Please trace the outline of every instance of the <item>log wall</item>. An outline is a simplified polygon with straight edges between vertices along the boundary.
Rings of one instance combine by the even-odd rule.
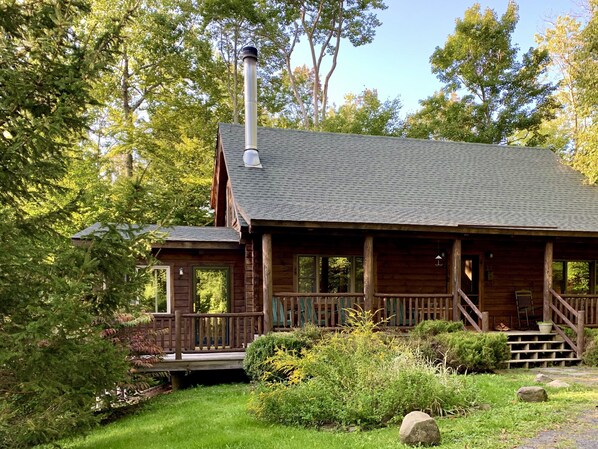
[[[160,265],[170,265],[172,295],[174,303],[170,309],[173,314],[177,309],[184,313],[192,313],[193,289],[193,267],[199,266],[206,267],[229,267],[231,278],[231,312],[246,312],[245,301],[245,280],[244,253],[242,247],[238,250],[209,249],[204,250],[192,249],[161,249],[156,255]],[[179,270],[182,266],[184,275],[179,277]]]

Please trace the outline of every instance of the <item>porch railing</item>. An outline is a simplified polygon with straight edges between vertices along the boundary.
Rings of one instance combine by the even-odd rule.
[[[354,293],[321,293],[315,294],[309,293],[283,292],[274,294],[272,301],[272,328],[278,331],[301,327],[308,323],[325,328],[337,328],[346,324],[348,316],[348,309],[365,308],[365,299],[364,294]]]
[[[221,352],[242,351],[254,340],[255,336],[263,334],[263,312],[201,314],[185,313],[177,311],[173,314],[166,314],[154,315],[154,320],[144,327],[154,330],[156,342],[167,353],[175,353],[175,358],[180,359],[183,352],[187,353],[200,352]]]
[[[587,295],[565,294],[560,294],[561,298],[572,307],[576,311],[585,311],[585,327],[598,327],[598,295]],[[555,306],[560,307],[559,311],[564,312],[564,307],[557,303]],[[559,317],[554,317],[558,319],[553,322],[559,324],[563,324]]]
[[[550,305],[552,318],[554,323],[564,325],[571,329],[575,335],[574,339],[569,338],[563,330],[557,325],[553,326],[554,330],[567,342],[576,353],[578,357],[581,357],[584,347],[584,336],[585,314],[585,310],[577,310],[555,291],[550,289],[551,298]]]
[[[415,326],[420,322],[424,320],[452,320],[453,311],[451,294],[390,294],[380,293],[374,295],[382,319],[387,327],[400,328],[410,328]]]
[[[489,328],[489,312],[481,312],[479,309],[461,289],[457,290],[460,299],[456,306],[462,316],[466,320],[466,324],[468,323],[478,332],[488,332]],[[462,301],[464,301],[466,305],[464,308]],[[470,310],[473,313],[474,317],[470,314]]]

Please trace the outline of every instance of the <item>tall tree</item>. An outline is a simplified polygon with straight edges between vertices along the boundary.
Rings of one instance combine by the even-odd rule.
[[[445,85],[441,92],[421,101],[422,109],[407,118],[406,136],[445,139],[455,139],[477,142],[511,144],[521,142],[531,145],[540,145],[545,137],[539,132],[541,122],[552,117],[556,106],[551,94],[554,88],[551,84],[542,81],[549,62],[548,52],[531,48],[524,54],[521,60],[517,59],[518,47],[511,42],[511,37],[518,20],[518,7],[514,2],[510,2],[505,13],[499,19],[493,10],[487,9],[482,13],[479,3],[467,9],[463,18],[457,20],[454,34],[450,35],[443,48],[437,47],[430,59],[432,71]]]
[[[330,109],[326,118],[322,124],[322,130],[334,132],[374,135],[398,135],[400,132],[401,124],[399,116],[401,105],[399,98],[382,102],[378,97],[378,92],[374,89],[365,89],[360,95],[351,94],[345,95],[345,103],[337,108]]]
[[[554,120],[547,122],[543,125],[551,146],[561,154],[565,160],[588,177],[593,182],[598,181],[598,153],[596,149],[598,142],[598,112],[596,106],[598,99],[598,86],[596,82],[598,75],[598,52],[595,44],[598,39],[598,3],[594,0],[586,4],[587,17],[583,21],[569,16],[558,17],[546,31],[538,39],[540,46],[550,53],[552,71],[560,78],[555,97],[562,106]]]
[[[80,34],[78,26],[89,11],[87,2],[80,0],[15,0],[0,3],[0,139],[0,239],[4,248],[0,253],[0,448],[26,448],[86,429],[98,419],[93,410],[97,395],[127,378],[126,354],[102,336],[103,326],[134,292],[136,283],[122,283],[122,275],[129,274],[136,279],[135,262],[146,242],[137,239],[123,240],[119,232],[112,232],[85,249],[75,248],[57,232],[72,213],[73,204],[55,209],[56,199],[69,191],[64,179],[80,148],[79,143],[87,128],[86,112],[94,102],[91,92],[93,81],[104,68],[115,46],[118,32],[129,18],[126,12],[95,38]]]
[[[218,80],[222,66],[214,60],[210,42],[204,33],[203,22],[196,4],[181,0],[124,0],[117,2],[102,0],[93,0],[93,9],[86,28],[91,34],[109,25],[111,14],[126,10],[133,4],[137,5],[135,16],[122,31],[121,43],[115,50],[116,61],[96,85],[95,93],[100,106],[94,110],[95,118],[92,129],[93,150],[88,151],[94,162],[102,164],[104,181],[108,182],[109,201],[113,204],[127,205],[133,198],[138,207],[132,214],[138,222],[170,222],[174,224],[205,224],[211,220],[208,208],[208,186],[210,182],[213,146],[213,133],[218,120],[230,120],[230,112],[223,86]]]
[[[326,113],[328,106],[328,91],[331,78],[337,66],[342,41],[347,40],[352,46],[360,46],[372,42],[377,27],[381,24],[374,11],[387,8],[382,0],[308,0],[293,2],[274,0],[262,0],[263,10],[267,12],[267,26],[258,31],[266,48],[273,47],[289,79],[289,84],[301,113],[301,121],[304,128],[318,128]],[[311,87],[310,109],[301,94],[301,86],[295,76],[292,58],[302,38],[307,43],[310,55],[310,68],[313,72],[313,83]]]

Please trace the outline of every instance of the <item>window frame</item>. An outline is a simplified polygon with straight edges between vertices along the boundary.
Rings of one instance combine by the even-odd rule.
[[[336,254],[332,255],[326,254],[296,254],[294,258],[294,263],[295,267],[294,274],[294,288],[296,292],[316,295],[319,294],[324,294],[320,290],[320,281],[321,277],[320,268],[320,264],[321,258],[345,258],[350,259],[351,269],[349,276],[349,291],[344,293],[363,293],[363,291],[355,292],[356,281],[357,265],[356,259],[360,258],[363,259],[363,255],[348,255]],[[299,286],[300,268],[299,259],[302,257],[306,257],[315,258],[315,292],[299,292]]]
[[[233,287],[234,287],[233,280],[233,267],[230,265],[191,265],[191,299],[190,310],[193,311],[196,301],[197,288],[196,275],[195,273],[196,269],[217,270],[222,269],[227,271],[227,289],[228,293],[227,304],[227,311],[222,313],[231,313],[233,306],[233,294],[234,296]],[[194,313],[198,313],[200,312],[191,312]]]
[[[576,293],[569,292],[568,288],[569,264],[573,262],[579,262],[588,263],[588,292],[581,295],[594,295],[598,294],[598,261],[594,259],[559,259],[553,259],[553,280],[554,278],[554,263],[563,263],[561,292],[562,295],[576,295]],[[551,287],[554,288],[554,279]]]
[[[172,288],[173,284],[171,276],[171,265],[138,265],[136,269],[148,269],[148,268],[152,270],[152,275],[155,270],[163,269],[166,270],[166,312],[159,312],[155,311],[147,312],[155,315],[168,315],[172,313],[172,299],[173,297],[172,292]],[[139,304],[141,300],[137,299],[137,303]]]

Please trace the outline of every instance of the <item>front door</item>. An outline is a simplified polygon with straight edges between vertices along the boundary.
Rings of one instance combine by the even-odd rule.
[[[480,307],[480,259],[479,255],[465,255],[462,257],[461,284],[461,289],[478,308]]]

